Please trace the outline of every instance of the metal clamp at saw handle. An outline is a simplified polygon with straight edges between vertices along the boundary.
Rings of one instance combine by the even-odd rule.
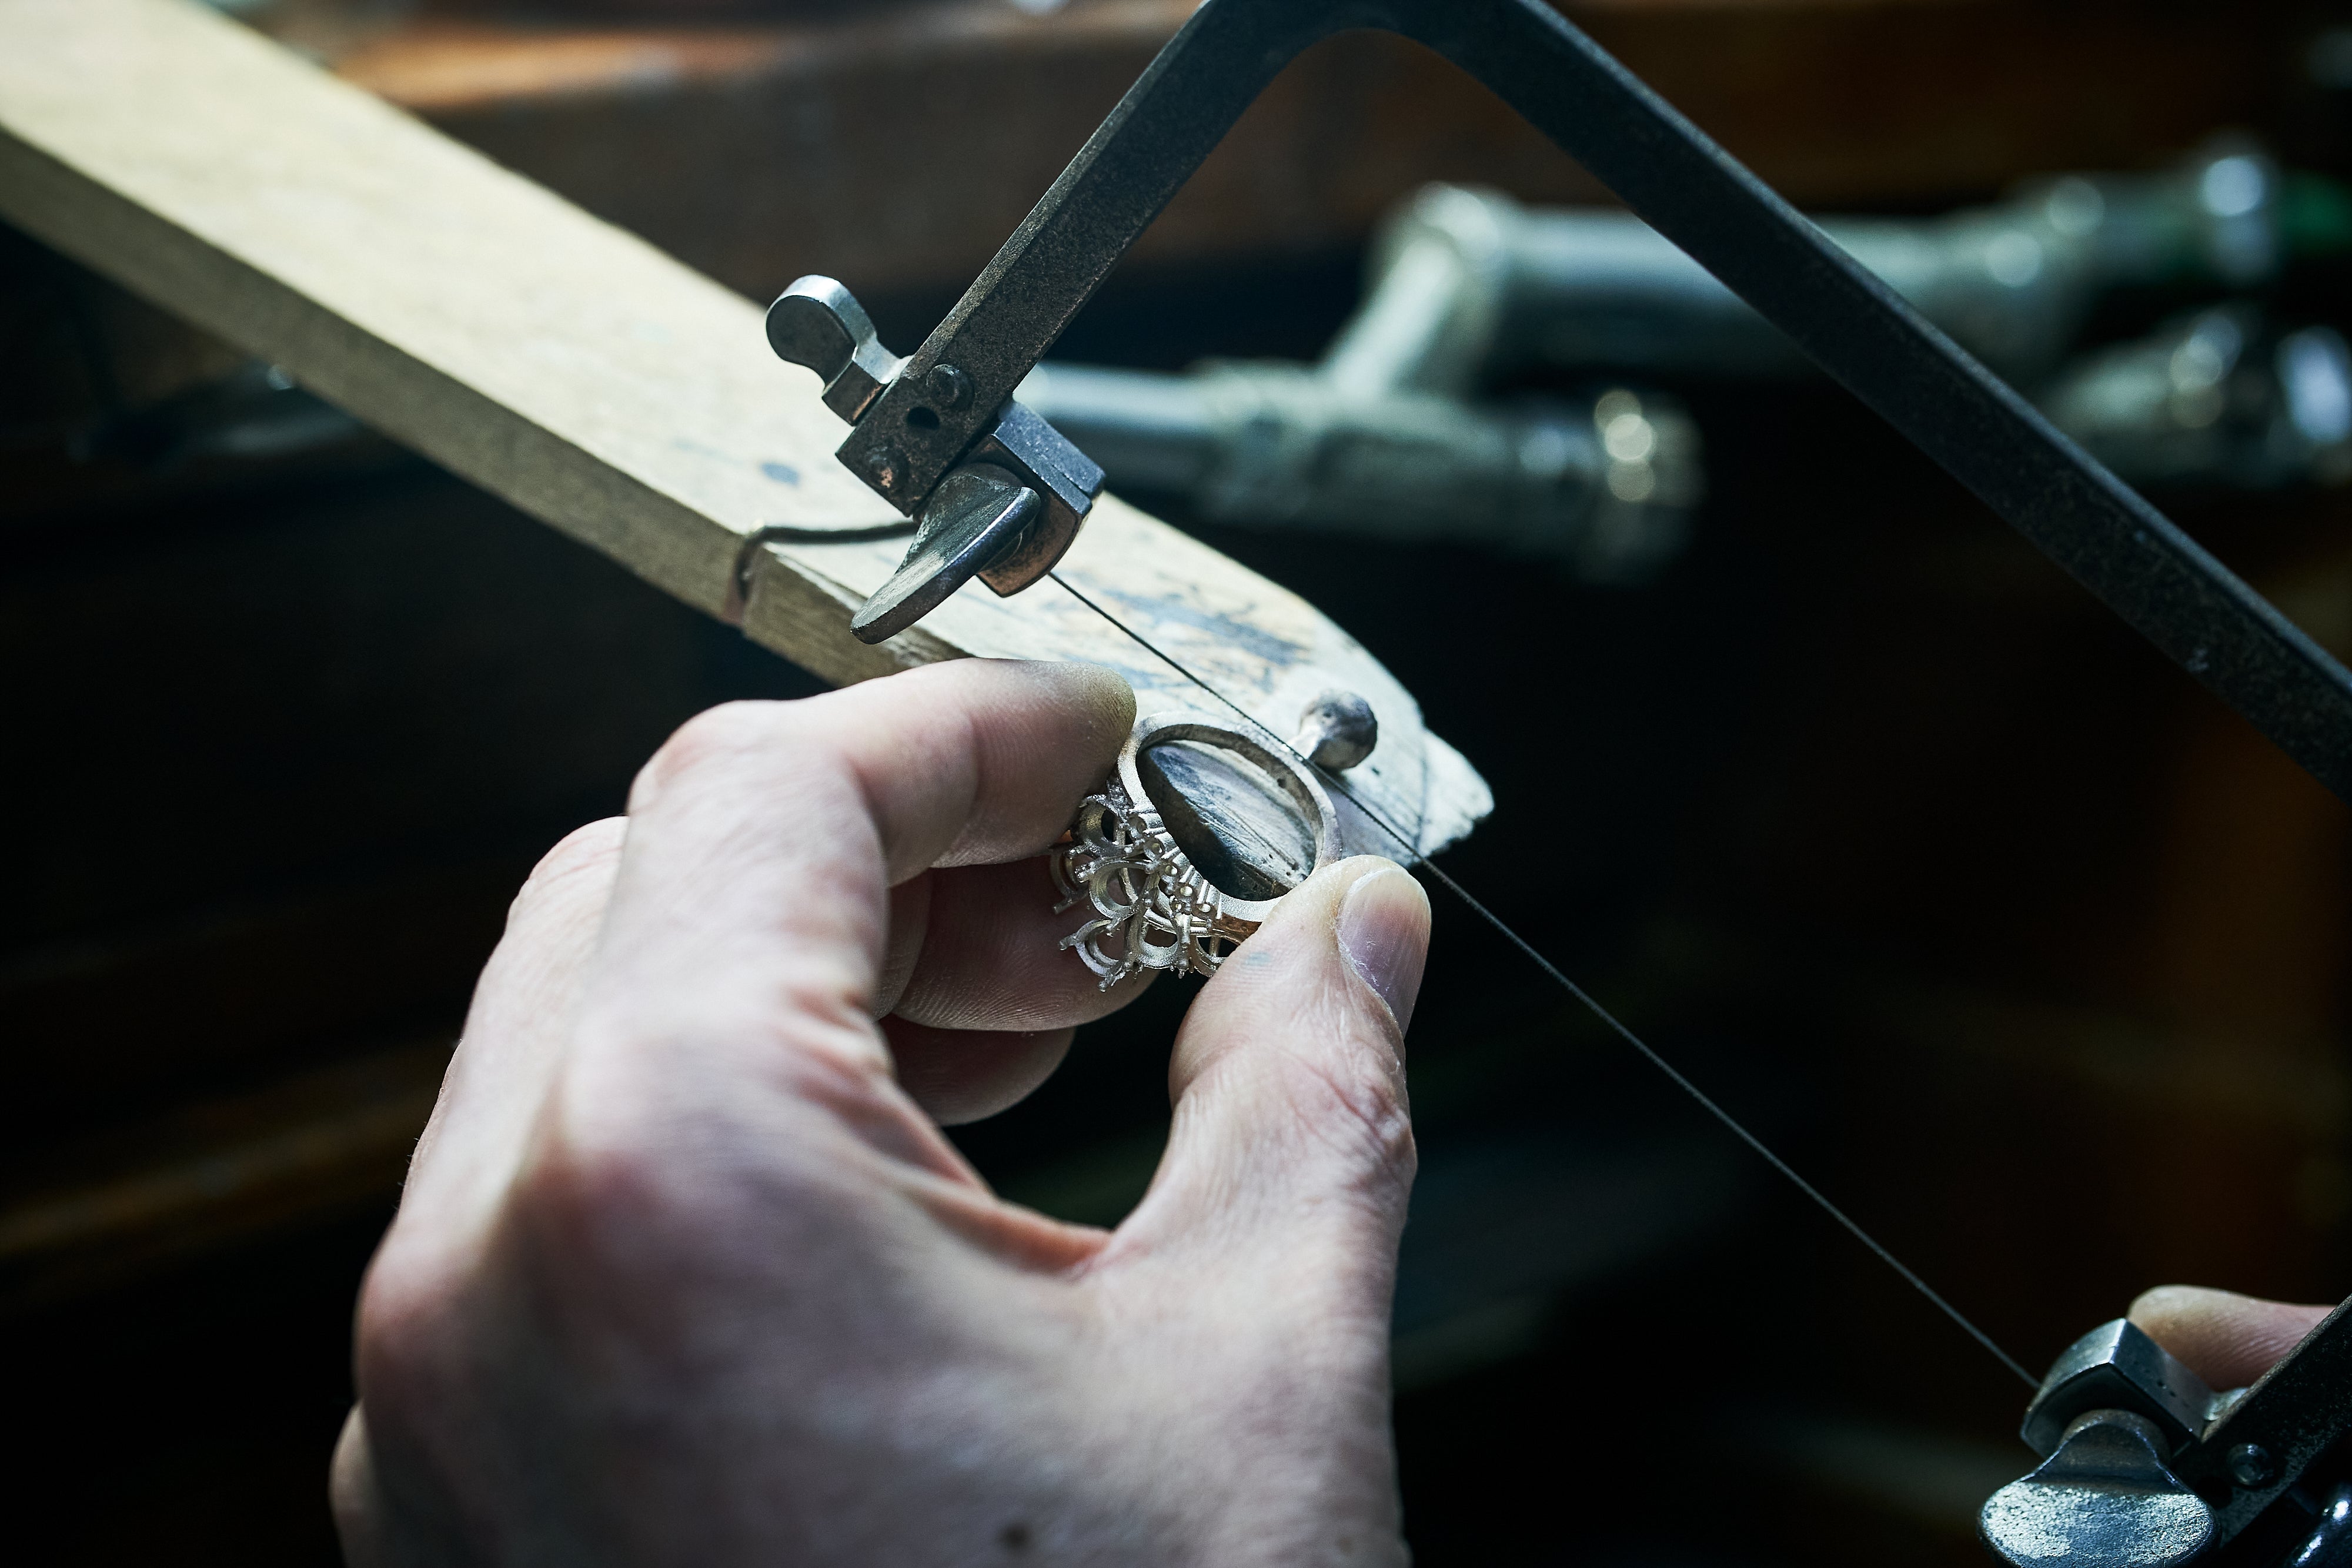
[[[2046,1460],[2032,1474],[1998,1490],[1980,1511],[1979,1533],[1997,1558],[2014,1568],[2176,1568],[2190,1563],[2340,1568],[2352,1562],[2352,1489],[2343,1485],[2352,1460],[2340,1448],[2352,1427],[2352,1322],[2346,1306],[2333,1312],[2250,1388],[2218,1393],[2127,1320],[2094,1329],[2059,1358],[2029,1406],[2021,1435]]]
[[[905,443],[881,439],[868,443],[852,469],[918,522],[915,540],[897,573],[852,617],[852,631],[862,642],[877,643],[911,626],[975,575],[1002,596],[1017,592],[1046,574],[1070,547],[1104,482],[1104,471],[1037,414],[1008,397],[1001,400],[979,438],[967,444],[956,465],[907,505]],[[824,382],[824,403],[853,426],[852,441],[885,391],[900,380],[906,363],[880,344],[869,316],[845,286],[829,277],[808,276],[796,280],[770,308],[766,323],[770,344],[779,357],[814,370]],[[952,363],[937,363],[924,377],[927,398],[901,417],[908,430],[925,433],[973,402],[971,381]]]

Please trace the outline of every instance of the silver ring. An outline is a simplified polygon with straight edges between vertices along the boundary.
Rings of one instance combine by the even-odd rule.
[[[1296,758],[1243,731],[1192,714],[1139,717],[1102,788],[1081,801],[1066,841],[1049,852],[1049,866],[1062,898],[1055,914],[1086,903],[1094,915],[1059,945],[1076,953],[1107,990],[1141,970],[1184,971],[1209,977],[1237,944],[1257,929],[1282,897],[1246,899],[1216,886],[1192,863],[1166,823],[1143,779],[1142,758],[1155,747],[1190,740],[1236,755],[1267,778],[1298,813],[1313,841],[1313,862],[1284,881],[1293,887],[1339,855],[1338,826],[1330,800],[1318,780]]]

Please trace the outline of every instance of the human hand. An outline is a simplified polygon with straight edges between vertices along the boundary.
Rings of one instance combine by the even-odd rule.
[[[934,1124],[1010,1104],[1052,1071],[1075,1025],[1118,1005],[1069,953],[1039,859],[1127,735],[1133,701],[1117,678],[1085,667],[964,661],[796,703],[731,705],[688,723],[641,773],[627,818],[582,829],[547,857],[517,900],[359,1305],[356,1407],[335,1459],[336,1511],[354,1568],[485,1563],[904,1565],[1009,1563],[1402,1563],[1385,1358],[1394,1257],[1414,1162],[1400,1053],[1427,941],[1428,906],[1417,883],[1381,860],[1321,869],[1201,989],[1174,1045],[1170,1144],[1147,1197],[1115,1232],[1063,1224],[996,1199]]]
[[[2151,1290],[2136,1299],[2128,1312],[2129,1320],[2202,1378],[2208,1386],[2219,1392],[2248,1385],[2279,1360],[2333,1309],[2327,1306],[2283,1303],[2202,1287],[2170,1284]]]

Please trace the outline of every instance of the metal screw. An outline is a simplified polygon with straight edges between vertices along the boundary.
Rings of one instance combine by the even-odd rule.
[[[2226,1469],[2233,1480],[2242,1488],[2257,1488],[2265,1486],[2276,1477],[2277,1468],[2274,1459],[2263,1447],[2251,1443],[2242,1443],[2231,1448],[2225,1457]]]
[[[965,405],[972,396],[972,383],[971,378],[958,367],[950,363],[942,362],[933,367],[927,377],[926,385],[932,397],[947,408],[957,409]]]
[[[875,449],[866,460],[866,466],[875,484],[886,493],[896,486],[902,470],[900,458],[894,446],[884,444]]]

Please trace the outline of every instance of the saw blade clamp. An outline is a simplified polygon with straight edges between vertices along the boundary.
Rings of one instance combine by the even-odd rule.
[[[2217,1391],[2126,1319],[2093,1329],[2059,1357],[2029,1406],[2020,1435],[2044,1460],[2032,1473],[1995,1491],[1979,1514],[1979,1535],[1997,1559],[2013,1568],[2178,1568],[2191,1563],[2336,1568],[2352,1561],[2352,1317],[2340,1306],[2250,1388]]]
[[[823,402],[853,427],[840,455],[858,476],[915,522],[915,538],[898,570],[855,613],[851,629],[863,642],[877,643],[912,625],[975,576],[1000,595],[1013,595],[1045,577],[1070,548],[1104,483],[1104,471],[1045,420],[1013,398],[1005,398],[952,465],[923,485],[911,455],[918,440],[936,435],[946,420],[971,407],[974,380],[952,362],[931,362],[901,409],[883,395],[908,377],[908,363],[881,346],[868,314],[845,287],[833,278],[812,275],[798,279],[769,308],[767,337],[778,357],[814,371],[824,382]],[[867,420],[900,424],[898,435],[866,428]]]

